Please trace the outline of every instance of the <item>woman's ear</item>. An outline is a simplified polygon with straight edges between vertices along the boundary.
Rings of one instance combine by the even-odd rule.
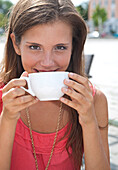
[[[15,52],[19,55],[21,55],[20,50],[17,44],[16,45],[15,35],[16,34],[12,33],[10,35],[13,45]]]

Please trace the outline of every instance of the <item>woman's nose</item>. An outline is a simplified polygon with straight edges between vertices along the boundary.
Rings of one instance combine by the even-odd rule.
[[[46,53],[42,58],[41,63],[39,63],[43,66],[52,66],[54,64],[53,57],[51,53]]]

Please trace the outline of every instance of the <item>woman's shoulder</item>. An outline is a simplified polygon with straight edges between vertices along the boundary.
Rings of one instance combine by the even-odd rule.
[[[100,90],[96,88],[95,91],[94,99],[95,103],[103,104],[107,104],[107,99],[104,93]]]
[[[94,96],[94,99],[95,111],[98,123],[99,126],[101,127],[105,127],[108,123],[108,106],[107,99],[104,93],[98,89],[97,88]]]

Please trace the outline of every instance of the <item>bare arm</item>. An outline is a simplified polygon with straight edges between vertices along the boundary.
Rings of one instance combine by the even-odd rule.
[[[17,121],[15,120],[10,121],[5,118],[3,114],[0,117],[0,169],[5,170],[9,170],[10,168],[11,157],[13,144],[15,132]]]
[[[100,130],[98,126],[98,125],[103,126],[105,126],[108,122],[108,117],[107,102],[106,98],[103,93],[96,91],[96,95],[93,97],[91,88],[90,87],[90,83],[87,78],[81,76],[74,73],[69,73],[69,77],[73,80],[64,81],[65,85],[66,85],[70,88],[62,88],[62,91],[66,94],[71,97],[71,100],[61,97],[60,100],[64,103],[78,111],[79,117],[79,123],[81,124],[83,132],[84,149],[85,157],[85,164],[86,170],[110,170],[109,158],[108,139],[108,129],[106,128],[105,130],[101,131]]]
[[[11,157],[13,145],[15,133],[15,131],[18,119],[20,118],[20,111],[28,107],[37,102],[31,95],[25,95],[25,91],[22,89],[18,87],[23,86],[26,84],[25,80],[17,79],[9,82],[3,89],[3,98],[2,96],[3,102],[3,109],[2,113],[0,117],[0,169],[3,170],[9,170],[10,168],[11,161]]]
[[[109,155],[108,138],[108,127],[100,129],[99,128],[96,124],[93,124],[93,125],[85,127],[83,127],[83,132],[84,146],[85,160],[85,164],[86,170],[92,170],[96,169],[101,170],[108,170],[110,169],[109,160]],[[105,127],[108,123],[108,116],[107,101],[105,96],[99,91],[97,91],[95,97],[95,111],[97,120],[97,124],[102,127]]]

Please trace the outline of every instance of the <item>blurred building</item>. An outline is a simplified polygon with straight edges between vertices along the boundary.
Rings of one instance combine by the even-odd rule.
[[[95,9],[98,4],[101,8],[105,8],[107,13],[107,18],[108,18],[104,25],[104,31],[107,33],[112,33],[110,32],[114,33],[113,32],[117,34],[118,34],[118,0],[90,0],[89,5],[89,15],[88,13],[89,18],[89,22],[90,30],[93,30],[94,29],[92,21],[92,16],[93,12]]]

